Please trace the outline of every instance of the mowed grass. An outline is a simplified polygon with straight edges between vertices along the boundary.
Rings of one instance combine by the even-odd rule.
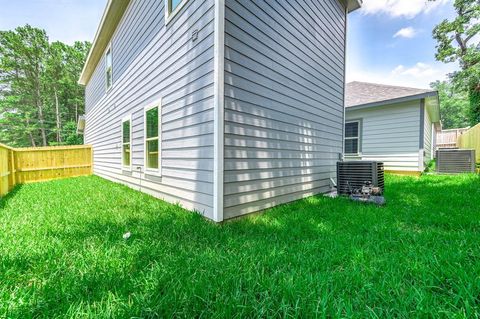
[[[195,318],[317,317],[394,318],[431,317],[480,317],[480,179],[475,176],[427,176],[416,178],[387,176],[387,206],[382,208],[318,196],[275,208],[263,213],[216,226],[197,215],[122,186],[94,177],[77,178],[22,186],[0,202],[0,317],[15,318],[43,317],[136,318],[175,317]],[[129,230],[133,236],[126,242],[121,236]]]

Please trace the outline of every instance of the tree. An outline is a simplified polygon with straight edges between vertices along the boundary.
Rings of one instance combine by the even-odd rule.
[[[470,125],[469,120],[469,102],[467,94],[465,91],[460,91],[456,90],[453,84],[448,81],[437,81],[431,84],[431,87],[439,92],[440,105],[440,109],[442,121],[442,125],[444,129],[464,128]]]
[[[480,121],[480,45],[479,41],[480,31],[480,0],[455,0],[454,5],[457,15],[452,21],[446,20],[442,21],[433,31],[433,36],[437,41],[437,48],[436,59],[444,63],[459,62],[461,70],[452,74],[452,78],[455,85],[456,89],[468,92],[470,104],[470,109],[469,116],[471,125],[474,125]]]
[[[90,42],[77,42],[72,46],[59,42],[50,43],[45,31],[27,26],[10,31],[0,31],[0,141],[13,146],[42,145],[78,143],[78,139],[71,138],[72,131],[71,124],[77,122],[79,115],[84,114],[84,88],[77,83],[85,60],[90,48]]]
[[[9,101],[7,104],[8,110],[0,110],[4,112],[13,112],[17,114],[25,114],[25,118],[29,118],[34,110],[36,113],[36,120],[31,119],[28,121],[29,125],[34,125],[38,128],[41,139],[41,144],[47,145],[47,135],[45,125],[44,106],[42,102],[42,85],[41,78],[43,71],[43,58],[46,54],[48,43],[45,32],[41,30],[28,26],[18,28],[14,31],[4,31],[0,32],[0,84],[2,84],[7,88],[3,92],[3,97]],[[36,144],[35,139],[32,139],[32,145]]]

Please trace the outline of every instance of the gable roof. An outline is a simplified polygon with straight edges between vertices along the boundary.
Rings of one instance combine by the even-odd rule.
[[[101,59],[107,47],[130,2],[130,0],[108,0],[108,2],[104,12],[89,53],[79,80],[79,84],[86,85],[90,79],[98,63]]]
[[[441,119],[440,110],[440,105],[438,92],[434,90],[395,86],[362,82],[351,82],[346,85],[346,94],[345,107],[348,109],[360,109],[378,106],[388,105],[398,103],[423,99],[425,100],[425,108],[429,114],[431,121],[435,123],[439,123]]]
[[[406,101],[425,98],[428,97],[434,97],[438,95],[437,91],[428,89],[424,89],[378,84],[363,82],[352,82],[347,84],[346,89],[346,107],[369,106],[374,106],[389,103],[393,103]]]

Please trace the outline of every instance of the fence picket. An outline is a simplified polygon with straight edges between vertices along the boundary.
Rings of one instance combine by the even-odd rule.
[[[93,151],[91,146],[70,146],[50,147],[28,148],[18,148],[16,149],[0,144],[0,197],[6,194],[17,184],[27,183],[87,175],[91,175],[93,171]]]

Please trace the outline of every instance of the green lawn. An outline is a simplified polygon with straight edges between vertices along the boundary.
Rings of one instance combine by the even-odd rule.
[[[425,176],[419,179],[387,176],[387,206],[382,208],[349,202],[345,199],[329,199],[318,196],[272,209],[265,213],[218,225],[208,222],[201,217],[143,194],[95,177],[80,178],[28,185],[19,188],[0,203],[0,318],[62,317],[118,318],[187,317],[215,318],[256,317],[338,317],[374,318],[401,317],[480,317],[480,179],[474,176]],[[134,234],[127,242],[121,237],[127,230]]]

